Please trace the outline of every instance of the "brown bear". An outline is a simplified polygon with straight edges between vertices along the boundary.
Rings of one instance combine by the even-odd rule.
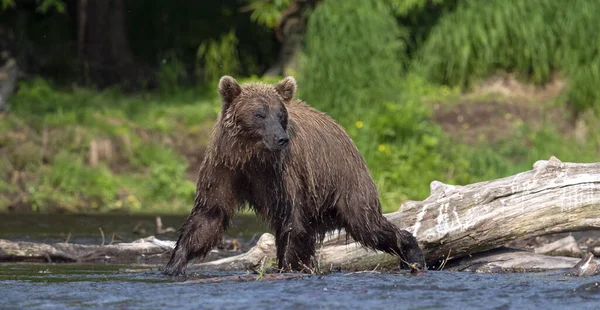
[[[222,108],[213,129],[199,173],[193,210],[181,228],[179,238],[163,273],[167,275],[184,274],[189,259],[204,257],[221,239],[234,213],[247,203],[260,217],[267,221],[275,233],[278,265],[280,269],[298,271],[311,264],[317,241],[322,241],[327,232],[344,228],[351,237],[364,246],[400,256],[403,261],[423,270],[425,264],[422,252],[415,237],[407,231],[398,229],[382,215],[377,189],[364,160],[354,143],[342,127],[327,115],[294,98],[297,83],[293,77],[287,77],[275,84],[249,83],[240,86],[234,78],[225,76],[220,79],[218,89],[222,103]]]

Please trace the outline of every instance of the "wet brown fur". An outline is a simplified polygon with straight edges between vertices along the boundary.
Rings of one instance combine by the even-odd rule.
[[[360,153],[343,128],[327,115],[292,97],[296,89],[295,79],[289,77],[276,84],[250,83],[240,86],[231,77],[223,77],[219,89],[223,101],[223,108],[214,127],[199,174],[193,210],[181,228],[180,235],[170,260],[163,273],[170,275],[182,274],[189,259],[204,257],[217,243],[228,226],[234,213],[248,203],[260,217],[267,221],[275,232],[279,268],[298,270],[310,265],[315,252],[315,243],[322,240],[326,232],[343,228],[357,241],[365,246],[401,256],[406,261],[423,266],[423,256],[415,238],[408,232],[397,228],[383,217],[376,186]],[[284,114],[281,118],[290,141],[287,147],[274,151],[267,149],[247,121],[261,103]]]

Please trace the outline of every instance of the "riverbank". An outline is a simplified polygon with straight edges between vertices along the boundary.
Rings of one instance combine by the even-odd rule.
[[[72,213],[123,212],[139,214],[187,214],[193,199],[196,175],[210,131],[220,106],[214,85],[168,93],[148,93],[129,95],[113,90],[100,92],[84,89],[58,89],[43,80],[24,81],[14,98],[12,111],[0,115],[0,211],[68,212]],[[429,194],[429,182],[436,180],[451,184],[463,184],[503,177],[529,169],[535,160],[556,156],[565,161],[578,162],[596,161],[600,148],[600,133],[590,129],[600,124],[591,112],[573,121],[561,95],[564,82],[554,81],[544,87],[527,86],[509,78],[485,80],[469,94],[462,94],[456,89],[432,86],[412,77],[404,82],[402,102],[383,104],[372,113],[365,113],[364,118],[354,119],[334,111],[327,111],[346,128],[366,160],[380,191],[385,212],[395,211],[404,200],[421,200]]]

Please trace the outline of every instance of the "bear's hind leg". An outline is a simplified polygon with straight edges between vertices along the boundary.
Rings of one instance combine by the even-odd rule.
[[[356,241],[365,246],[388,253],[400,256],[403,261],[400,266],[407,267],[406,264],[414,265],[418,269],[423,269],[425,265],[422,251],[415,237],[408,231],[399,229],[391,223],[379,212],[370,212],[365,208],[364,214],[357,214],[349,219],[345,218],[345,229],[352,237]]]

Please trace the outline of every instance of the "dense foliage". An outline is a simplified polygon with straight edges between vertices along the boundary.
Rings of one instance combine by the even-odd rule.
[[[400,28],[388,10],[369,1],[355,0],[328,0],[318,7],[309,17],[306,38],[306,56],[302,64],[299,79],[302,85],[299,96],[325,111],[341,116],[355,117],[376,106],[378,102],[398,98],[398,86],[402,67],[401,58],[404,53]]]
[[[443,16],[436,25],[421,48],[421,60],[426,76],[433,81],[453,85],[468,86],[474,79],[487,76],[497,70],[512,71],[519,73],[523,78],[538,84],[546,83],[556,71],[568,78],[570,84],[568,94],[575,107],[582,110],[600,105],[600,93],[597,86],[600,82],[600,37],[595,29],[600,25],[597,18],[600,13],[600,2],[583,0],[566,1],[556,0],[518,0],[506,1],[500,0],[488,1],[462,0],[454,11]]]
[[[116,92],[106,91],[99,93],[83,89],[76,89],[69,92],[57,91],[48,83],[39,79],[21,84],[19,96],[15,98],[15,108],[9,117],[0,119],[0,149],[2,153],[0,168],[0,206],[5,207],[12,203],[30,205],[33,210],[44,211],[67,210],[75,212],[90,211],[129,210],[139,212],[165,212],[184,211],[193,197],[194,187],[193,180],[188,174],[189,163],[184,155],[196,156],[188,150],[199,147],[188,143],[204,145],[218,106],[217,98],[197,92],[181,91],[174,96],[144,95],[133,97],[126,97]]]

